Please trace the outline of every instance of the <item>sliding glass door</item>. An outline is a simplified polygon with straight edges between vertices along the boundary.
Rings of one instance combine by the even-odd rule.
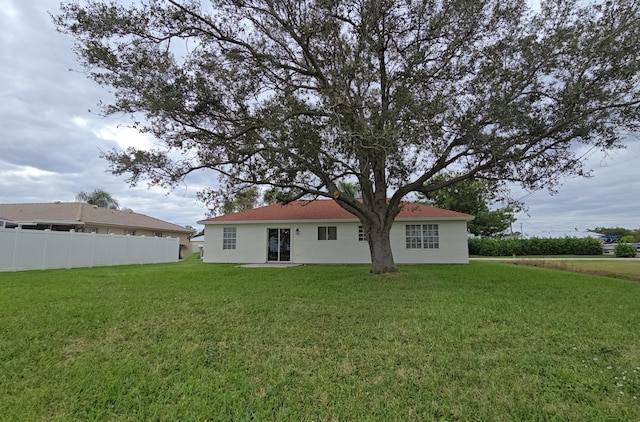
[[[291,237],[290,239],[291,230],[287,228],[268,228],[268,244],[267,248],[268,256],[267,260],[270,262],[289,262],[291,259]]]

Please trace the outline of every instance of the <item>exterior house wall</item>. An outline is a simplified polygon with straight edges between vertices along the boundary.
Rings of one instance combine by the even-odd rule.
[[[158,237],[171,237],[180,239],[180,244],[185,246],[183,252],[190,253],[192,250],[189,234],[168,231],[164,231],[160,229],[152,230],[154,229],[147,229],[135,227],[123,227],[110,225],[94,224],[89,223],[84,227],[79,227],[78,232],[90,233],[97,229],[98,234],[130,235],[131,235],[130,231],[134,231],[134,236],[156,237],[157,233],[161,233],[161,236],[157,236]]]
[[[293,262],[302,263],[314,263],[312,264],[325,263],[329,264],[336,263],[371,263],[369,248],[367,241],[358,241],[358,231],[359,223],[349,222],[333,222],[321,221],[294,225],[293,235],[292,250]],[[337,240],[318,240],[318,226],[326,227],[334,225],[337,229]],[[295,234],[295,228],[299,228],[299,234]]]
[[[206,224],[203,262],[216,263],[267,263],[267,229],[272,228],[290,229],[291,249],[291,263],[310,264],[340,264],[344,263],[355,264],[371,264],[368,242],[358,240],[359,222],[349,221],[301,221],[295,222],[275,221],[273,222],[230,222],[211,224]],[[390,233],[395,262],[399,264],[438,263],[468,263],[468,255],[466,221],[456,220],[396,220]],[[439,238],[439,249],[406,249],[406,224],[438,224]],[[225,228],[236,228],[236,249],[223,249],[223,230]],[[337,230],[337,240],[318,240],[318,226],[335,226]]]
[[[204,262],[227,263],[255,263],[266,262],[266,250],[267,240],[266,226],[258,225],[237,224],[232,223],[230,224],[205,226],[205,236],[202,260]],[[236,249],[223,249],[223,231],[225,227],[235,227],[237,236],[236,241]]]
[[[391,231],[391,241],[396,263],[405,263],[409,264],[426,263],[459,264],[464,264],[469,263],[467,226],[466,221],[414,221],[407,220],[405,221],[396,221]],[[406,224],[438,224],[439,234],[439,247],[436,249],[410,249],[406,248]]]

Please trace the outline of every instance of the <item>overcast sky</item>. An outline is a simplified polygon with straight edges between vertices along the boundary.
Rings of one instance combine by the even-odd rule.
[[[139,147],[152,146],[154,141],[126,127],[127,118],[102,118],[94,113],[100,99],[109,100],[109,94],[83,75],[72,50],[72,38],[56,32],[47,12],[58,12],[59,0],[0,0],[0,168],[0,203],[73,201],[78,192],[103,189],[118,199],[121,205],[135,211],[177,224],[198,227],[196,221],[205,217],[207,208],[196,200],[196,191],[218,179],[214,172],[189,177],[182,186],[171,192],[143,185],[131,189],[122,177],[117,177],[107,172],[107,162],[99,157],[99,153],[117,147],[135,146]],[[551,196],[545,191],[533,193],[515,192],[516,199],[524,198],[529,213],[520,215],[513,228],[528,235],[549,236],[577,235],[589,228],[598,226],[640,228],[640,139],[636,136],[629,136],[625,150],[611,152],[606,156],[598,151],[588,157],[587,167],[594,171],[591,179],[569,178],[556,196]]]

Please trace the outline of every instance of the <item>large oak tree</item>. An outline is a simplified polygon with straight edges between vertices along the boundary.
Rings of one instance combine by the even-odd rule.
[[[127,4],[92,0],[65,2],[54,19],[58,29],[75,37],[77,54],[89,77],[113,90],[115,100],[103,106],[106,114],[123,113],[131,115],[135,126],[159,139],[164,147],[152,150],[114,150],[105,154],[115,174],[129,174],[132,185],[142,180],[170,187],[195,170],[214,169],[222,178],[211,183],[222,192],[260,184],[287,193],[282,200],[304,197],[329,197],[359,218],[368,235],[373,273],[396,271],[389,240],[391,226],[407,194],[442,189],[443,182],[431,182],[434,176],[446,170],[459,174],[444,183],[451,184],[470,178],[519,183],[530,189],[556,186],[562,176],[584,173],[576,145],[583,144],[604,150],[618,146],[627,132],[638,130],[640,27],[637,0],[614,0],[593,4],[569,0],[542,1],[541,7],[532,11],[525,0],[211,0],[148,0]],[[339,191],[340,181],[358,184],[361,199]],[[203,199],[220,193],[213,189],[202,193]]]

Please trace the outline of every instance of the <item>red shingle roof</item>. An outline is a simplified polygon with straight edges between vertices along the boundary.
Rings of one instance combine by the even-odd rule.
[[[332,200],[323,200],[307,201],[301,200],[292,202],[286,205],[275,204],[233,213],[198,221],[199,224],[227,222],[286,221],[317,220],[358,220],[355,216],[345,210]],[[473,216],[457,212],[441,209],[418,203],[405,203],[396,219],[445,219],[472,220]]]

